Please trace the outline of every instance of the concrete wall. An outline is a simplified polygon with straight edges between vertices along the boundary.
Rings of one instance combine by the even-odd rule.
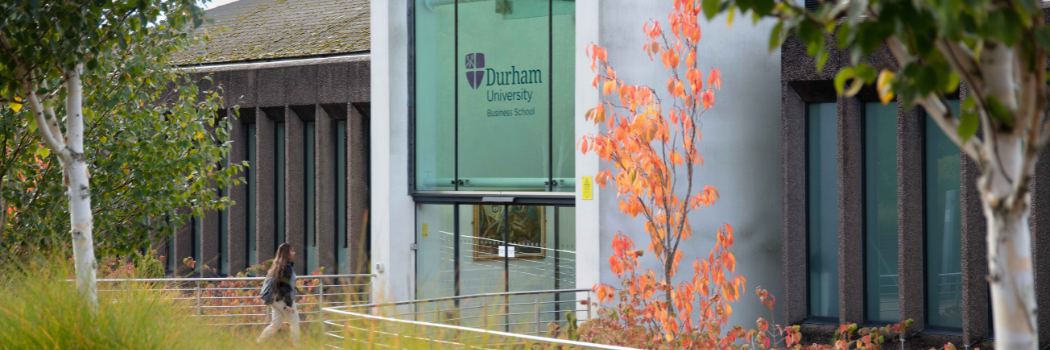
[[[741,18],[729,29],[723,16],[709,22],[701,20],[702,36],[697,60],[705,76],[712,66],[721,69],[723,83],[721,91],[717,91],[714,108],[704,114],[701,132],[704,136],[698,148],[707,163],[695,173],[694,186],[714,185],[719,191],[722,199],[711,207],[702,209],[690,217],[695,236],[682,244],[684,255],[683,264],[689,264],[699,257],[706,257],[716,242],[716,229],[725,222],[733,226],[736,243],[731,251],[737,256],[737,272],[748,280],[740,302],[734,304],[730,325],[752,326],[758,317],[770,318],[769,310],[754,295],[755,288],[761,286],[779,297],[782,290],[781,271],[781,182],[780,53],[768,51],[768,38],[773,23],[763,21],[754,27],[749,19]],[[641,49],[646,40],[641,27],[650,18],[666,23],[674,2],[663,0],[653,2],[619,1],[603,2],[599,14],[601,23],[600,44],[607,47],[610,60],[625,83],[652,85],[665,99],[668,73],[658,59],[654,63]],[[601,281],[618,287],[618,280],[607,268],[611,238],[620,230],[631,237],[639,247],[647,247],[649,240],[640,217],[633,219],[619,212],[619,200],[611,185],[601,191],[600,208]],[[577,76],[584,75],[585,83],[593,94],[590,82],[593,78],[588,66],[584,72],[578,67]],[[647,255],[641,260],[648,262],[644,267],[658,270],[657,263]],[[687,266],[676,278],[692,278],[691,269]],[[578,169],[577,175],[588,175]]]
[[[184,275],[190,271],[180,260],[192,255],[193,248],[202,250],[202,263],[217,268],[219,256],[227,255],[230,262],[229,273],[233,275],[247,268],[248,244],[255,244],[259,263],[273,258],[276,238],[275,169],[274,123],[285,123],[285,240],[295,245],[297,273],[307,273],[306,257],[314,261],[328,273],[336,273],[336,255],[339,251],[335,229],[335,194],[333,121],[351,119],[347,124],[347,209],[348,259],[352,267],[363,265],[363,233],[367,220],[363,213],[369,208],[367,164],[368,135],[361,132],[362,125],[367,125],[367,116],[360,113],[357,108],[366,108],[370,97],[369,55],[365,53],[333,57],[236,64],[225,64],[182,68],[196,80],[201,93],[219,91],[231,116],[234,106],[239,107],[241,120],[233,124],[229,139],[233,144],[229,160],[233,163],[247,161],[247,123],[256,125],[256,176],[256,242],[247,243],[247,183],[229,187],[229,198],[237,203],[230,210],[226,224],[229,241],[224,252],[219,250],[219,211],[205,212],[201,241],[194,247],[189,223],[179,229],[175,237],[177,273]],[[315,122],[315,212],[313,217],[305,218],[303,122]],[[307,257],[304,236],[306,220],[314,220],[317,233],[317,254]]]

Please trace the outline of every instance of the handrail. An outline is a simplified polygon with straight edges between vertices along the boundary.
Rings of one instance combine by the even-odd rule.
[[[478,298],[496,297],[501,296],[527,295],[540,294],[553,294],[584,292],[591,292],[591,289],[581,289],[540,290],[530,291],[509,292],[497,293],[488,293],[459,296],[424,299],[387,303],[368,304],[351,306],[344,306],[338,308],[347,308],[352,307],[356,308],[394,306],[453,300],[460,300]]]
[[[566,345],[587,348],[607,350],[639,350],[635,348],[599,344],[528,335],[474,328],[433,323],[420,321],[404,320],[345,311],[330,307],[322,308],[323,311],[357,317],[420,326],[442,328],[452,330],[472,332],[504,337],[524,339],[540,342],[562,345]]]
[[[97,279],[96,282],[197,282],[220,281],[249,281],[264,280],[265,277],[214,277],[210,278],[144,278],[116,279]],[[376,277],[376,274],[348,274],[340,275],[308,275],[296,276],[301,279],[304,278],[310,279],[323,278],[341,278],[364,277]],[[71,282],[75,280],[65,280]]]

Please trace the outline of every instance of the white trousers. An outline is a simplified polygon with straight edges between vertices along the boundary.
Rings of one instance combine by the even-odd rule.
[[[299,331],[299,316],[295,307],[286,308],[285,301],[275,301],[269,306],[272,310],[272,320],[270,325],[265,328],[263,332],[257,340],[259,344],[269,339],[276,331],[280,329],[285,321],[289,322],[292,341],[295,346],[299,345],[300,336]]]

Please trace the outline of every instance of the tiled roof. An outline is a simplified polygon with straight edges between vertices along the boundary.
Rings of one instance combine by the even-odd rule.
[[[178,65],[195,64],[200,57],[202,63],[232,62],[339,54],[368,51],[370,47],[369,16],[369,0],[241,0],[205,11],[206,17],[214,21],[203,26],[199,32],[210,34],[210,42],[194,46],[176,55],[174,60]]]

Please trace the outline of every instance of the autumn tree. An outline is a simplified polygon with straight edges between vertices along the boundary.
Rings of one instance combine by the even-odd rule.
[[[748,13],[754,18],[773,17],[777,22],[771,33],[770,48],[775,49],[790,35],[796,36],[816,59],[817,68],[821,70],[832,49],[843,50],[850,58],[851,65],[838,71],[835,80],[837,91],[844,96],[853,96],[866,84],[875,84],[883,104],[898,98],[906,108],[921,106],[940,129],[976,163],[981,174],[976,184],[987,221],[988,258],[996,349],[1036,349],[1038,345],[1032,254],[1028,221],[1030,214],[1030,186],[1039,154],[1050,139],[1050,123],[1045,116],[1050,103],[1047,85],[1047,54],[1050,47],[1050,28],[1046,27],[1041,2],[1037,0],[846,0],[821,2],[820,6],[811,10],[792,0],[702,0],[704,11],[708,19],[721,12]],[[960,82],[966,86],[966,96],[958,116],[949,109],[947,96],[960,88]],[[874,66],[860,61],[884,47],[888,50],[873,58],[883,63]]]
[[[626,235],[618,234],[613,243],[614,253],[609,262],[613,272],[624,279],[624,288],[618,291],[607,285],[595,286],[601,301],[610,301],[619,294],[621,305],[628,305],[624,322],[644,324],[649,333],[656,334],[667,343],[698,340],[697,334],[719,335],[733,309],[726,302],[737,300],[744,287],[744,277],[730,275],[735,269],[736,259],[728,250],[733,240],[732,229],[728,224],[718,230],[718,244],[708,257],[694,262],[694,279],[673,283],[683,256],[683,242],[692,237],[694,232],[689,219],[691,214],[716,202],[720,196],[714,187],[697,185],[696,169],[705,163],[697,147],[702,137],[699,128],[701,116],[714,105],[716,90],[721,88],[721,73],[717,68],[705,69],[696,59],[701,32],[697,16],[700,8],[676,6],[668,18],[670,32],[666,34],[660,21],[649,21],[644,27],[646,42],[643,48],[650,58],[660,61],[668,71],[667,98],[661,99],[657,90],[648,86],[628,84],[618,77],[605,48],[593,44],[586,49],[596,75],[592,84],[602,92],[603,100],[586,114],[586,119],[605,127],[606,132],[581,138],[579,145],[583,153],[593,152],[613,167],[597,173],[596,182],[603,187],[611,181],[617,190],[620,210],[632,217],[642,216],[650,239],[647,248],[660,263],[661,271],[639,271],[637,260],[643,254]],[[694,303],[700,298],[699,319],[693,322]],[[679,333],[688,333],[688,337],[678,338]]]
[[[71,235],[78,291],[93,305],[97,305],[95,287],[94,216],[92,202],[94,192],[90,182],[94,154],[85,147],[87,118],[116,118],[97,114],[106,108],[85,111],[85,80],[102,81],[116,79],[111,85],[123,98],[107,99],[103,103],[147,106],[151,101],[137,98],[141,82],[135,80],[134,67],[153,56],[165,54],[164,50],[147,51],[155,47],[145,47],[145,56],[123,57],[124,61],[112,55],[126,50],[130,46],[155,44],[160,40],[186,35],[185,31],[201,24],[202,10],[191,0],[87,1],[45,1],[3,2],[0,6],[0,98],[17,110],[26,105],[25,123],[17,136],[20,141],[37,137],[47,148],[31,147],[42,162],[41,168],[58,167],[61,171],[61,182],[65,189],[64,197],[68,202],[69,228]],[[115,142],[126,141],[123,146],[135,146],[137,141],[121,130],[106,130]],[[123,76],[117,75],[118,67],[130,68]],[[136,163],[121,166],[129,171],[135,170]],[[125,151],[136,152],[150,150],[133,148]],[[162,124],[164,119],[154,119],[151,123]],[[49,164],[53,158],[57,164]]]

